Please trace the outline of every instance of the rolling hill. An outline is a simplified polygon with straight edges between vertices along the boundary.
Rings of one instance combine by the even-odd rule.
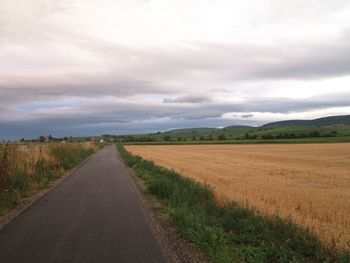
[[[291,120],[274,122],[266,124],[262,126],[263,128],[274,127],[279,127],[284,126],[282,127],[291,126],[319,126],[340,125],[350,125],[350,115],[343,115],[339,116],[333,116],[321,118],[310,120]]]
[[[268,123],[259,127],[246,126],[242,125],[234,125],[222,128],[213,128],[207,127],[191,128],[175,129],[164,132],[160,132],[151,134],[145,134],[121,136],[121,140],[127,142],[169,142],[214,141],[244,141],[248,140],[252,141],[259,140],[295,140],[299,141],[304,140],[309,141],[316,139],[326,141],[346,141],[350,140],[350,115],[345,115],[341,116],[334,116],[310,120],[291,120]]]

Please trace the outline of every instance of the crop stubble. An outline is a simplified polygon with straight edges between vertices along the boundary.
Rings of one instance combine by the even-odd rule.
[[[344,249],[349,250],[350,246],[350,143],[336,144],[250,145],[179,145],[157,146],[138,146],[134,145],[126,146],[127,150],[146,159],[152,160],[157,164],[177,171],[200,182],[207,183],[214,187],[216,196],[220,202],[227,200],[233,200],[258,210],[269,215],[277,213],[285,218],[290,216],[294,222],[303,226],[311,227],[325,244],[330,245],[335,243],[338,249]]]

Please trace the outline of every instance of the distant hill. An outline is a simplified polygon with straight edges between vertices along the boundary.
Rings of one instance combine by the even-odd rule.
[[[226,130],[230,130],[243,129],[247,129],[256,128],[252,126],[240,125],[232,125],[234,126],[229,126],[222,129]]]
[[[313,120],[291,120],[274,122],[263,125],[262,128],[266,128],[279,127],[284,126],[282,127],[291,126],[319,126],[340,125],[350,125],[350,115],[342,115],[340,116],[333,116],[315,119]]]
[[[179,143],[192,142],[201,143],[201,141],[235,141],[239,142],[248,140],[252,141],[275,140],[295,140],[312,141],[316,138],[322,140],[323,142],[350,141],[350,115],[334,116],[310,120],[289,120],[269,123],[259,127],[255,127],[244,125],[234,125],[223,128],[200,127],[188,128],[174,129],[163,132],[148,134],[138,134],[121,137],[121,140],[125,142],[166,142]]]
[[[199,128],[190,128],[176,129],[170,130],[165,133],[179,133],[196,132],[208,132],[221,130],[218,128],[201,127],[197,127]]]
[[[257,127],[250,126],[244,125],[234,125],[225,127],[221,129],[219,128],[201,127],[193,128],[189,128],[175,129],[167,131],[166,133],[178,134],[195,132],[198,133],[203,133],[203,134],[207,133],[225,131],[246,130],[250,129],[269,128],[283,127],[318,126],[342,125],[350,125],[350,115],[342,115],[340,116],[333,116],[321,118],[310,120],[289,120],[283,121],[273,122]]]

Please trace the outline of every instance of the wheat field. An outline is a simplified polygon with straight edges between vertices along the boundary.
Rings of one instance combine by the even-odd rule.
[[[319,237],[326,245],[335,246],[339,249],[350,250],[350,144],[336,144],[250,145],[179,145],[157,146],[126,146],[127,151],[153,161],[159,165],[176,170],[184,175],[213,186],[218,201],[233,200],[241,204],[258,210],[264,214],[272,215],[277,213],[284,218],[291,217],[293,221],[300,225],[312,228]]]

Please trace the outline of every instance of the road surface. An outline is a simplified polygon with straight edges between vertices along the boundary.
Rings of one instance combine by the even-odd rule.
[[[117,154],[114,146],[103,149],[77,170],[67,179],[47,194],[0,231],[0,262],[13,263],[57,263],[106,263],[111,262],[116,263],[131,262],[135,263],[142,262],[167,262],[160,245],[153,232],[143,206],[138,198],[138,194]]]

